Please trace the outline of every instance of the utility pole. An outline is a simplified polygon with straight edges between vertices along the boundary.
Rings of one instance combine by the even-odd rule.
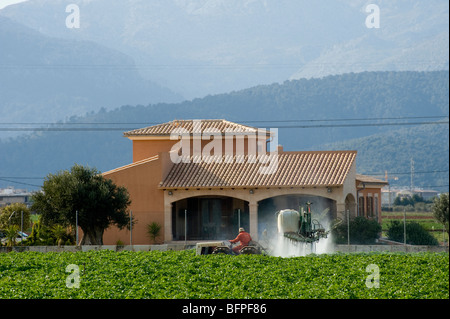
[[[187,241],[187,209],[185,209],[185,214],[184,227],[184,231],[185,235],[184,233],[185,237],[184,235],[185,239],[184,237],[185,241],[185,247],[186,249]]]
[[[406,247],[406,208],[404,208],[404,244]]]
[[[78,222],[78,212],[76,209],[76,246],[80,245],[79,244],[79,237]]]
[[[411,156],[410,164],[411,168],[409,169],[411,169],[410,176],[411,174],[410,179],[410,186],[411,196],[413,195],[414,187],[414,161],[412,157]]]
[[[132,225],[133,227],[132,222],[132,212],[130,209],[130,246],[132,246]],[[131,248],[132,250],[132,247]]]
[[[240,227],[240,208],[238,208],[238,231]]]
[[[21,210],[21,242],[24,240],[23,233],[24,235],[23,230],[23,210]]]
[[[388,182],[388,204],[389,210],[390,212],[392,203],[391,188],[391,184],[389,183],[388,172],[389,171],[385,170],[385,181]],[[396,181],[399,178],[396,176],[392,176],[391,178]]]
[[[350,245],[350,223],[349,225],[350,221],[350,213],[348,209],[347,211],[347,233],[348,241],[347,241],[348,243],[346,244]]]

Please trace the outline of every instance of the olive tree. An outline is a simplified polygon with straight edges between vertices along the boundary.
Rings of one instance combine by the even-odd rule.
[[[432,210],[435,219],[441,223],[442,223],[448,235],[449,233],[449,194],[447,193],[443,193],[433,201]]]
[[[103,245],[103,232],[113,224],[120,229],[129,226],[129,215],[127,208],[131,202],[126,188],[115,185],[113,181],[102,176],[98,170],[78,165],[74,165],[70,170],[61,171],[56,174],[50,174],[45,178],[41,192],[34,193],[32,209],[41,214],[41,220],[44,225],[51,226],[57,224],[76,227],[76,216],[78,216],[78,225],[83,233],[80,245]]]

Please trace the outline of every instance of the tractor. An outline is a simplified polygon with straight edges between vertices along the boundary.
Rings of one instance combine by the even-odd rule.
[[[220,254],[235,255],[232,249],[232,244],[226,241],[217,241],[213,242],[201,242],[196,244],[196,255]],[[260,254],[265,253],[265,248],[261,246],[257,241],[251,241],[248,246],[244,246],[239,252],[239,254],[249,255],[252,254]]]
[[[326,230],[319,222],[317,219],[312,219],[311,204],[313,203],[307,202],[306,205],[306,212],[301,206],[299,211],[292,209],[284,209],[277,212],[276,213],[278,228],[278,235],[287,238],[295,243],[300,243],[311,244],[311,249],[313,249],[313,244],[317,242],[322,238],[326,238],[331,230]],[[234,255],[232,248],[232,244],[226,241],[216,241],[214,242],[205,242],[197,243],[196,250],[197,255],[218,254],[225,254]],[[268,248],[264,248],[261,244],[253,240],[249,245],[242,248],[239,253],[242,254],[270,254],[271,246],[271,242],[265,242]],[[332,229],[338,225],[341,221],[339,221],[330,228]],[[328,208],[322,214],[327,212]]]

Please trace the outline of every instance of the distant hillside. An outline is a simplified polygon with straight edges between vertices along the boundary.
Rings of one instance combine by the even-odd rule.
[[[8,17],[48,36],[94,42],[124,53],[133,58],[140,73],[149,79],[182,94],[187,99],[248,88],[257,85],[283,81],[290,78],[297,79],[366,71],[425,71],[449,69],[449,5],[447,0],[402,0],[390,1],[342,0],[332,1],[288,0],[278,1],[256,0],[157,0],[146,1],[126,0],[31,0],[1,10],[0,15]],[[66,28],[63,23],[68,15],[65,11],[66,4],[79,5],[81,16],[80,28],[76,30]],[[380,29],[368,29],[365,23],[367,17],[366,6],[373,3],[380,7]]]
[[[430,125],[425,129],[408,126],[375,126],[380,123],[405,123],[398,118],[415,117],[415,122],[437,120],[425,118],[429,116],[449,116],[449,71],[432,72],[368,72],[327,77],[320,79],[286,81],[282,84],[266,85],[174,104],[123,106],[111,111],[104,110],[89,113],[49,127],[52,131],[37,131],[30,136],[0,142],[0,176],[44,176],[51,172],[67,168],[76,163],[94,166],[103,171],[131,162],[131,141],[121,136],[124,131],[177,119],[191,119],[222,118],[241,123],[264,128],[279,128],[279,142],[287,150],[299,150],[316,149],[324,144],[353,140],[340,146],[359,150],[358,169],[362,172],[406,171],[405,164],[413,154],[418,170],[442,170],[444,160],[448,161],[448,151],[436,144],[439,139],[448,148],[448,125]],[[409,134],[423,132],[410,139]],[[441,182],[429,180],[433,185]],[[409,146],[406,150],[403,146],[406,142]],[[338,124],[350,125],[343,127]]]
[[[127,103],[135,104],[180,101],[181,97],[167,89],[143,79],[136,70],[133,59],[122,53],[89,41],[61,39],[49,37],[0,15],[0,122],[53,122],[74,115],[82,115],[89,111],[102,108],[113,109]]]
[[[358,173],[373,175],[379,174],[378,178],[384,179],[384,172],[388,170],[388,176],[391,186],[409,186],[411,182],[411,158],[414,162],[413,184],[417,187],[429,188],[447,192],[449,188],[449,125],[423,125],[411,128],[403,128],[366,137],[322,145],[317,149],[330,150],[343,150],[352,149],[358,151],[357,160]]]

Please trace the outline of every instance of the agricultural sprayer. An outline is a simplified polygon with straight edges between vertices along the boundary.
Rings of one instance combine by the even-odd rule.
[[[313,243],[317,242],[322,238],[326,238],[330,230],[326,231],[324,227],[320,224],[318,220],[312,219],[311,204],[313,203],[307,202],[306,205],[306,212],[301,206],[299,211],[291,209],[285,209],[277,212],[278,234],[283,236],[295,242],[306,243]]]

